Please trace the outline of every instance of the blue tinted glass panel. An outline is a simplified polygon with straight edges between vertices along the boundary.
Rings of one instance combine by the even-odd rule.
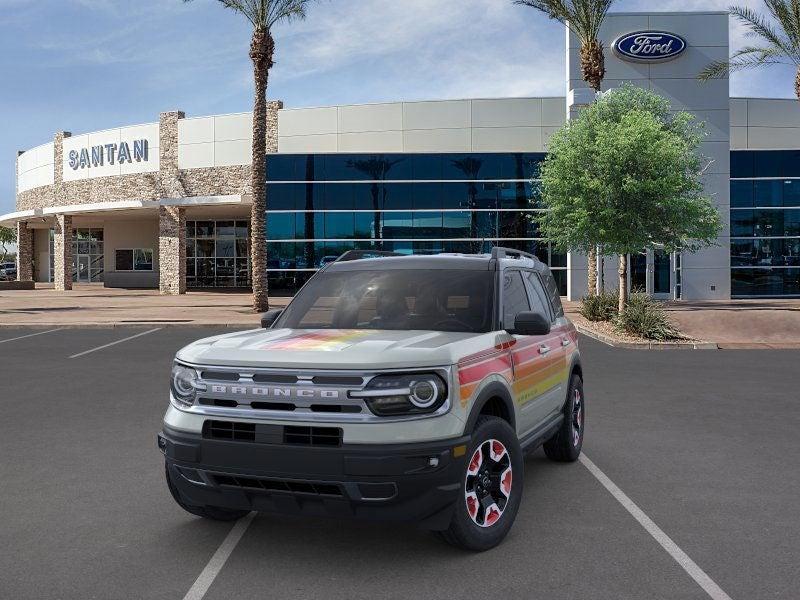
[[[800,180],[785,180],[783,187],[783,206],[790,207],[800,207]]]
[[[462,183],[443,183],[441,188],[442,200],[442,208],[447,209],[452,209],[467,208],[469,205],[469,188],[470,184]]]
[[[782,165],[784,157],[782,151],[760,151],[754,153],[754,177],[777,177],[781,176],[783,170]]]
[[[731,166],[731,178],[745,178],[754,176],[754,152],[748,151],[733,151],[730,156]]]
[[[344,238],[346,239],[354,237],[354,214],[351,212],[347,213],[325,213],[325,238]]]
[[[753,211],[751,210],[732,210],[730,214],[731,216],[731,236],[746,236],[748,237],[753,235],[754,228]]]
[[[379,213],[366,213],[358,212],[354,214],[355,220],[355,230],[354,237],[364,239],[379,238],[381,219]],[[377,225],[377,232],[376,229],[376,223]]]
[[[784,236],[800,236],[800,210],[784,210]]]
[[[796,177],[800,176],[800,150],[787,150],[781,151],[782,157],[782,169],[781,176],[788,177]]]
[[[443,207],[442,190],[442,183],[416,183],[411,185],[412,191],[412,205],[415,210],[422,209],[440,209]]]
[[[472,213],[467,211],[461,212],[445,212],[443,215],[443,229],[442,233],[444,238],[464,238],[473,237],[471,233],[472,219]]]
[[[386,210],[409,210],[413,208],[413,196],[418,185],[425,186],[426,184],[388,183],[381,185],[379,191],[380,207]]]
[[[475,237],[480,239],[485,238],[494,238],[498,237],[498,212],[487,211],[485,212],[476,212],[473,217],[475,221],[473,225],[474,229]]]
[[[783,202],[783,181],[777,180],[763,180],[754,182],[754,192],[755,196],[754,201],[754,206],[782,206]]]
[[[278,240],[292,240],[295,236],[295,213],[268,213],[266,218],[267,228],[267,239]]]
[[[767,296],[796,295],[800,294],[800,269],[733,269],[731,273],[732,285],[732,294],[736,296]]]
[[[299,158],[294,155],[284,155],[276,154],[274,155],[268,155],[266,161],[267,177],[267,181],[296,181],[295,168]]]
[[[503,183],[500,192],[500,208],[517,208],[519,209],[528,208],[530,204],[530,184],[523,182],[515,183]]]
[[[295,184],[272,184],[267,186],[266,191],[266,204],[268,210],[295,210],[300,187],[302,187]]]
[[[325,206],[326,210],[353,210],[354,206],[354,186],[357,184],[343,183],[329,183],[324,185],[325,189],[324,196]]]
[[[443,160],[442,155],[436,154],[420,154],[418,155],[412,155],[411,159],[412,171],[412,178],[420,180],[438,180],[442,179],[443,168],[442,167]]]
[[[398,212],[394,213],[383,213],[383,224],[382,237],[387,240],[400,238],[405,239],[413,239],[413,217],[411,212]]]
[[[754,181],[731,181],[730,187],[731,191],[731,207],[752,207],[754,200]]]
[[[427,238],[442,238],[442,229],[443,217],[441,212],[415,212],[413,215],[414,239]]]

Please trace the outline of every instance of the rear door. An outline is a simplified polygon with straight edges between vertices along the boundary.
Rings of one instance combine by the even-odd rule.
[[[551,331],[549,335],[543,337],[539,345],[539,349],[541,360],[537,365],[536,374],[536,384],[543,392],[541,419],[561,409],[566,393],[567,355],[564,340],[564,331],[562,325],[562,316],[552,304],[540,275],[533,271],[525,271],[523,276],[530,299],[532,310],[541,314],[551,321]]]

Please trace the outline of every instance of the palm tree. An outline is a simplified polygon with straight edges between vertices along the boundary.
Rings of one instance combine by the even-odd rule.
[[[750,45],[740,49],[733,54],[728,61],[717,61],[710,64],[700,73],[699,78],[705,80],[727,76],[729,72],[775,64],[790,64],[796,68],[795,93],[800,100],[800,0],[765,0],[770,19],[747,7],[732,6],[729,13],[743,23],[748,30],[747,36],[759,39],[760,45]]]
[[[260,312],[268,309],[268,290],[265,230],[266,204],[266,166],[265,162],[267,121],[266,116],[266,96],[269,72],[273,65],[275,46],[272,29],[277,23],[305,18],[307,5],[314,0],[217,0],[226,8],[234,10],[246,18],[253,28],[249,54],[253,64],[255,91],[253,118],[252,167],[251,173],[252,183],[251,232],[251,261],[254,310]]]
[[[582,79],[596,92],[600,92],[602,81],[605,75],[603,44],[599,39],[599,32],[605,18],[614,0],[514,0],[515,4],[532,7],[544,13],[550,18],[562,22],[580,41],[580,64]],[[597,251],[593,247],[588,254],[588,294],[594,296],[597,286]]]
[[[381,190],[382,186],[381,182],[388,178],[387,176],[390,170],[397,164],[403,162],[404,159],[391,160],[381,155],[371,157],[367,159],[347,160],[347,166],[367,175],[372,182],[370,186],[373,206],[373,237],[375,245],[380,249],[383,249],[382,230],[381,226],[382,216],[382,211],[385,205],[386,193],[385,187],[383,190],[383,202],[381,202]]]

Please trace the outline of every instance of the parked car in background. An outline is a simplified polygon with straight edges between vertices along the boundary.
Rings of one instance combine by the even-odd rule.
[[[0,280],[15,280],[17,276],[17,270],[16,263],[12,262],[5,262],[0,264]]]

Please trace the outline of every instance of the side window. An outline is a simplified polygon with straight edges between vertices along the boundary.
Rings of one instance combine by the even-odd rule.
[[[556,281],[550,272],[545,278],[546,289],[550,298],[550,302],[554,312],[555,318],[560,318],[564,316],[563,308],[560,297],[560,293]]]
[[[525,271],[524,276],[528,289],[532,311],[540,313],[546,318],[553,320],[553,315],[550,309],[548,300],[538,275],[535,272]]]
[[[519,271],[505,271],[503,274],[503,321],[504,327],[509,328],[514,326],[516,315],[521,312],[530,310],[529,300]]]

